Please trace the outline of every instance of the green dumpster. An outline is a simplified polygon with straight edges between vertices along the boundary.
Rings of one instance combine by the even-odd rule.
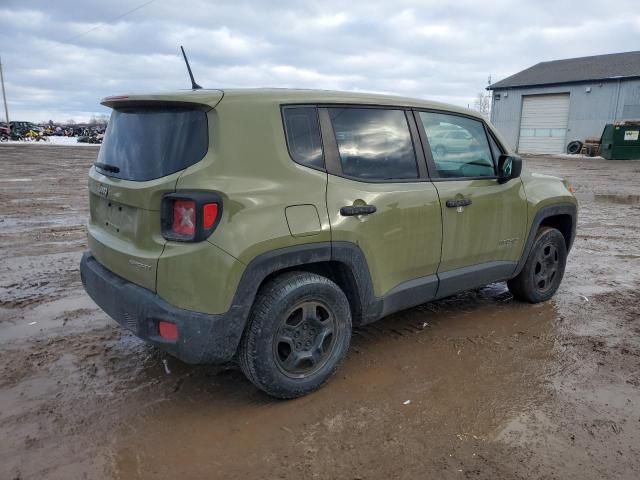
[[[601,156],[609,160],[640,160],[640,121],[624,121],[605,125],[601,139]]]

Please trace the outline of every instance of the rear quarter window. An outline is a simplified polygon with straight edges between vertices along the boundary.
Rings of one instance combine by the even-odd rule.
[[[317,169],[324,169],[324,161],[320,130],[317,111],[317,107],[300,106],[302,107],[283,107],[283,114],[286,139],[289,152],[293,160],[297,163]]]

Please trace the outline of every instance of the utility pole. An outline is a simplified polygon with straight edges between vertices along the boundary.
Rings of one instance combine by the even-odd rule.
[[[489,107],[488,118],[489,123],[491,120],[491,116],[493,108],[493,94],[492,90],[488,90],[488,103]],[[487,82],[487,87],[491,86],[492,82],[492,78],[490,73]]]
[[[0,60],[0,82],[2,86],[2,92],[4,105],[6,124],[7,124],[7,128],[9,128],[9,117],[8,108],[5,89],[3,72],[1,58]]]

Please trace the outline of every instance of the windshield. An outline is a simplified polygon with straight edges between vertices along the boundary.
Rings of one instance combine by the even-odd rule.
[[[191,108],[161,106],[163,107],[143,107],[121,108],[113,111],[96,163],[101,165],[98,169],[105,175],[128,180],[145,181],[162,177],[184,169],[200,161],[208,150],[208,136],[207,115],[205,111]]]

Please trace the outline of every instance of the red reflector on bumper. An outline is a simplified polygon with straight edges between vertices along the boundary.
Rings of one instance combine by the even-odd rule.
[[[204,204],[203,211],[203,226],[206,231],[212,228],[217,218],[218,214],[218,204],[214,203]]]
[[[164,321],[158,321],[158,328],[159,334],[162,338],[166,340],[173,341],[177,340],[178,336],[178,328],[176,324],[170,322]]]

